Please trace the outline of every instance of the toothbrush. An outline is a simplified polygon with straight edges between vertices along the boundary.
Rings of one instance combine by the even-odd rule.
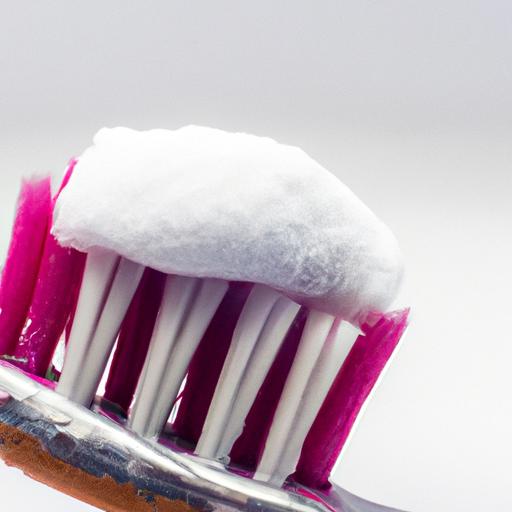
[[[402,273],[401,255],[392,233],[349,189],[298,148],[281,145],[270,139],[193,126],[174,131],[158,130],[139,132],[125,128],[103,129],[95,136],[94,145],[70,163],[58,192],[52,199],[47,177],[26,181],[22,187],[10,250],[2,275],[0,294],[0,455],[32,476],[105,510],[177,510],[234,509],[374,511],[384,510],[331,485],[329,478],[371,393],[395,353],[408,321],[408,311],[385,312],[398,291]],[[64,365],[58,369],[54,353],[65,350]],[[103,376],[106,380],[105,392],[99,393]]]

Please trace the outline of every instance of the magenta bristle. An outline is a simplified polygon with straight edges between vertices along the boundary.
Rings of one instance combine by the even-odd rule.
[[[49,368],[55,349],[63,332],[73,306],[74,294],[69,291],[79,287],[81,273],[85,262],[85,255],[73,249],[64,248],[58,244],[53,235],[48,234],[30,310],[14,354],[18,365],[25,370],[39,376],[44,376]]]
[[[267,436],[287,377],[293,362],[302,334],[307,317],[307,310],[302,308],[291,327],[266,378],[246,419],[244,431],[235,444],[230,454],[231,461],[235,464],[248,469],[254,470],[264,447]]]
[[[127,413],[133,398],[148,350],[162,297],[166,276],[160,272],[147,268],[121,327],[117,347],[113,359],[105,390],[104,398],[120,407],[123,411]]]
[[[38,376],[45,376],[49,367],[55,350],[74,306],[74,300],[80,286],[86,255],[70,248],[62,247],[51,233],[51,221],[47,226],[46,238],[32,300],[28,314],[14,354],[16,364],[26,371]],[[59,196],[71,177],[76,161],[72,160],[67,169],[58,192],[53,199],[50,219]]]
[[[190,364],[186,382],[177,416],[173,424],[173,430],[180,437],[192,443],[196,443],[199,439],[222,368],[232,339],[233,332],[252,285],[247,283],[231,283],[230,288],[212,320]]]
[[[382,315],[379,321],[372,326],[363,326],[364,333],[357,340],[340,370],[305,441],[294,478],[302,484],[315,488],[324,488],[330,485],[328,479],[335,464],[347,440],[361,409],[398,344],[407,326],[409,309]]]
[[[0,291],[0,356],[11,356],[23,328],[33,295],[40,266],[44,243],[51,218],[52,205],[50,177],[24,180],[19,197],[16,215],[8,254],[1,278]]]
[[[76,312],[82,282],[85,269],[86,255],[85,255],[83,264],[79,272],[77,279],[76,286],[70,291],[71,299],[71,307],[69,316],[68,320],[66,324],[64,334],[66,347],[69,340]]]
[[[65,340],[66,344],[67,344],[73,323],[79,296],[82,281],[85,268],[86,256],[84,254],[84,260],[78,272],[78,275],[73,288],[68,292],[72,295],[71,300],[71,307],[69,316],[64,330]],[[57,200],[64,189],[68,184],[74,171],[75,167],[78,162],[77,158],[71,158],[69,162],[59,189],[54,199],[54,209]],[[60,373],[54,369],[53,369],[55,373]]]
[[[67,168],[65,172],[58,191],[54,199],[54,204],[55,204],[58,198],[64,189],[68,184],[74,171],[75,167],[78,162],[78,158],[71,158],[68,164]]]

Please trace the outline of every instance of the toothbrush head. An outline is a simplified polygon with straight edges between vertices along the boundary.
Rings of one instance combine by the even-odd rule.
[[[0,393],[0,455],[35,478],[106,510],[210,510],[215,509],[365,512],[391,510],[363,501],[334,486],[329,479],[371,394],[397,349],[408,322],[408,311],[385,312],[397,292],[403,267],[396,240],[386,226],[345,186],[302,151],[265,138],[189,126],[177,131],[156,130],[141,132],[120,128],[100,131],[92,147],[70,163],[56,195],[51,198],[49,178],[26,180],[21,192],[11,246],[0,285]]]

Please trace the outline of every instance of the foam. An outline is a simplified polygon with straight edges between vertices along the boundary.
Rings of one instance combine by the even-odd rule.
[[[402,274],[402,261],[397,242],[390,230],[339,180],[298,148],[279,144],[271,139],[189,125],[176,131],[163,130],[137,131],[125,128],[101,129],[94,138],[94,144],[80,157],[70,181],[58,200],[53,232],[61,244],[86,252],[95,246],[110,249],[129,259],[167,273],[190,276],[219,278],[267,284],[310,307],[338,315],[354,322],[368,311],[384,311],[397,293]]]

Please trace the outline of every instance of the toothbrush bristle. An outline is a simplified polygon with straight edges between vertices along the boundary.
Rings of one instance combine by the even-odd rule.
[[[142,436],[148,435],[154,412],[153,404],[157,401],[161,382],[164,378],[167,365],[172,352],[173,344],[186,318],[190,304],[192,303],[200,285],[200,279],[177,276],[167,276],[160,310],[157,318],[148,353],[138,385],[133,406],[129,414],[129,427]],[[153,432],[150,437],[157,437],[158,432]]]
[[[378,316],[377,321],[372,325],[362,325],[363,333],[356,341],[334,381],[318,415],[305,441],[295,475],[296,480],[313,488],[324,488],[329,486],[329,477],[334,466],[338,460],[369,396],[382,376],[403,336],[408,324],[409,309],[402,310]]]
[[[326,397],[334,379],[360,332],[360,331],[347,322],[336,319],[333,324],[327,336],[307,382],[295,414],[288,408],[288,400],[286,395],[288,384],[286,384],[282,399],[276,412],[276,420],[271,427],[266,444],[257,472],[261,474],[262,478],[270,481],[277,485],[281,485],[289,475],[293,473],[300,459],[302,447],[309,431]],[[285,442],[281,443],[281,452],[274,442],[274,432],[280,429],[279,419],[281,410],[286,419],[290,418],[292,425]],[[290,386],[294,391],[297,386],[293,382],[293,373],[290,373]],[[272,470],[267,469],[272,464]]]
[[[200,280],[195,278],[176,277],[168,280],[161,311],[156,325],[154,338],[151,342],[148,356],[138,388],[134,405],[128,419],[129,425],[135,432],[150,438],[157,438],[162,432],[168,419],[194,352],[228,288],[228,283],[221,280]]]
[[[262,453],[267,436],[284,387],[285,382],[295,357],[306,321],[308,312],[306,308],[302,307],[290,328],[258,394],[245,421],[245,427],[241,435],[235,443],[230,455],[231,461],[241,467],[245,467],[254,470]]]
[[[121,258],[116,271],[92,337],[88,342],[86,358],[82,361],[81,376],[77,376],[76,382],[73,386],[74,390],[73,398],[76,402],[88,406],[92,403],[97,391],[111,353],[118,335],[121,324],[125,317],[132,299],[142,277],[144,270],[143,266],[125,259]]]
[[[309,313],[296,356],[285,384],[280,401],[275,413],[269,434],[266,440],[264,450],[256,471],[255,478],[259,480],[270,481],[278,480],[279,486],[282,482],[281,476],[278,472],[280,459],[284,456],[284,451],[298,415],[300,411],[302,399],[306,391],[309,380],[320,356],[324,343],[337,320],[332,315],[314,311]]]
[[[245,420],[278,353],[300,309],[298,304],[285,297],[280,297],[274,306],[267,320],[246,367],[230,414],[227,419],[222,437],[215,457],[223,459],[228,457],[236,440],[241,436],[245,426]]]
[[[30,305],[22,330],[17,341],[11,349],[14,353],[12,361],[23,370],[37,376],[45,376],[63,330],[68,323],[76,304],[85,262],[85,255],[71,248],[62,247],[51,232],[53,216],[58,198],[72,176],[77,160],[71,158],[58,191],[51,199],[51,185],[50,178],[36,179],[24,183],[20,196],[11,247],[7,260],[12,265],[21,262],[23,274],[14,280],[18,288],[15,304],[24,298],[29,301]],[[9,283],[12,279],[12,269],[7,269],[2,279],[0,297],[9,291]],[[6,297],[0,299],[0,308],[4,317],[1,321],[11,322],[17,317],[1,306]],[[30,300],[23,285],[31,276],[36,278]],[[37,261],[37,245],[41,236],[43,241],[39,261]],[[0,326],[0,338],[9,338]],[[31,257],[33,265],[27,264]]]
[[[87,356],[90,342],[94,335],[95,329],[99,320],[120,258],[116,255],[107,251],[97,250],[88,255],[72,329],[67,347],[64,365],[57,388],[60,393],[71,399],[79,398],[78,386],[82,375],[82,365]],[[94,378],[94,376],[87,376],[87,378]]]
[[[120,407],[125,414],[127,414],[135,393],[136,388],[147,354],[158,312],[160,308],[165,282],[165,275],[147,267],[138,289],[121,327],[117,345],[105,389],[104,399]]]
[[[57,345],[72,311],[81,281],[81,277],[85,263],[85,255],[73,249],[61,247],[52,235],[48,233],[30,309],[14,353],[16,364],[25,370],[39,376],[44,376],[48,369]]]
[[[11,241],[5,265],[1,273],[0,300],[0,356],[12,356],[27,317],[36,283],[45,241],[51,216],[51,191],[50,178],[24,180],[19,196]]]
[[[189,366],[187,377],[187,384],[183,391],[178,412],[173,425],[174,432],[181,438],[194,445],[198,442],[219,377],[226,358],[235,328],[244,305],[252,287],[251,283],[232,282],[229,289],[206,331]]]
[[[14,351],[14,362],[22,369],[38,376],[44,376],[47,371],[63,330],[75,305],[85,261],[85,255],[71,248],[62,247],[51,232],[51,220],[60,194],[72,175],[77,160],[71,160],[66,170],[65,175],[59,190],[52,200],[47,221],[45,237],[37,271],[37,277],[32,295],[30,308],[27,314],[23,329],[20,335]],[[42,199],[45,204],[48,199],[47,188],[51,188],[49,182],[47,187],[41,190]]]
[[[218,448],[228,420],[231,415],[236,396],[253,350],[258,342],[267,321],[272,310],[279,298],[279,293],[263,286],[255,285],[252,290],[245,304],[235,329],[226,360],[224,365],[203,427],[203,431],[195,449],[195,453],[206,458],[217,458]]]

